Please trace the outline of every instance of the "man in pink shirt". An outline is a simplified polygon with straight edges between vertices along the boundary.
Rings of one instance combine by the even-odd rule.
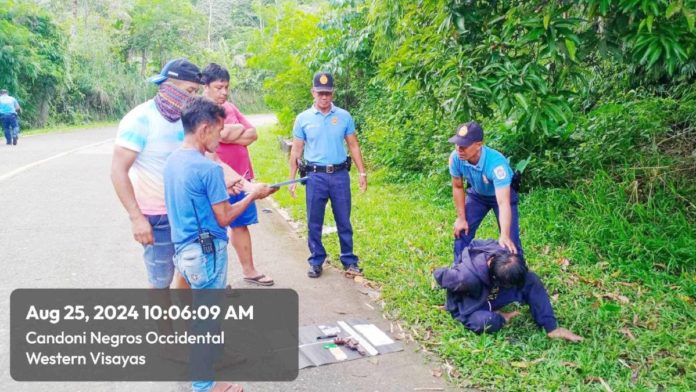
[[[244,177],[247,182],[255,179],[247,147],[257,139],[256,129],[242,114],[235,105],[227,101],[230,77],[228,71],[219,65],[211,63],[203,71],[204,95],[224,108],[226,115],[219,148],[216,151],[218,158]],[[255,269],[253,259],[249,225],[258,223],[256,204],[252,202],[246,210],[230,224],[232,244],[236,252],[242,268],[242,273],[245,281],[262,286],[270,286],[274,284],[273,279]],[[237,195],[230,196],[230,203],[236,203],[247,195],[243,192]]]

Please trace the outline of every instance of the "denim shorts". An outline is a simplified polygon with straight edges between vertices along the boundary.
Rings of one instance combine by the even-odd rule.
[[[149,283],[155,288],[168,288],[172,283],[174,272],[174,265],[173,261],[174,251],[174,245],[171,240],[171,234],[170,227],[167,215],[145,215],[152,227],[153,231],[154,244],[150,245],[144,245],[144,260],[147,271]]]
[[[255,202],[252,201],[246,209],[236,218],[230,224],[231,228],[247,226],[258,223],[258,217],[257,210]],[[241,192],[237,195],[230,195],[229,201],[231,205],[241,200],[247,195],[245,192]]]
[[[227,241],[219,239],[214,239],[215,250],[215,254],[203,254],[200,243],[194,242],[184,246],[175,254],[174,259],[176,266],[192,289],[222,289],[226,287],[227,283],[227,268],[228,262],[227,245]]]

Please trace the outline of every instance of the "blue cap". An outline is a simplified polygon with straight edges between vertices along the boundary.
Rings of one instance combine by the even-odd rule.
[[[159,74],[149,78],[148,81],[149,81],[158,85],[170,78],[179,80],[188,81],[200,84],[202,83],[200,68],[186,59],[182,58],[171,60],[164,66]]]
[[[483,141],[483,128],[476,122],[473,121],[458,125],[455,135],[449,139],[449,142],[463,147],[467,147],[476,142]]]
[[[315,91],[324,92],[333,92],[334,88],[334,80],[332,74],[327,72],[318,72],[314,75],[313,82],[313,87]]]

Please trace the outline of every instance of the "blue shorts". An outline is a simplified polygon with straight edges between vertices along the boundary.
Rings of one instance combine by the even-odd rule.
[[[147,271],[149,283],[155,288],[168,288],[173,280],[174,270],[174,264],[173,260],[174,252],[174,245],[171,239],[171,231],[167,215],[145,215],[153,229],[153,234],[154,244],[144,246],[144,260]]]
[[[258,218],[257,209],[254,201],[234,220],[230,224],[231,228],[247,226],[258,223]],[[230,195],[229,201],[231,205],[241,200],[247,195],[244,191],[237,195]]]

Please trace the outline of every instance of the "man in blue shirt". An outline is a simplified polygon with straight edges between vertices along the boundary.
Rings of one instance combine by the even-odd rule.
[[[2,126],[7,145],[16,145],[18,137],[18,112],[21,112],[21,108],[17,101],[14,97],[8,95],[8,91],[5,89],[0,89],[0,121],[2,122]]]
[[[314,105],[297,116],[293,130],[293,144],[290,156],[290,178],[294,179],[298,169],[298,162],[303,156],[307,166],[308,177],[306,191],[307,219],[308,223],[309,269],[308,274],[309,278],[318,278],[322,272],[322,267],[327,255],[321,240],[326,204],[330,200],[337,227],[341,251],[340,260],[349,277],[361,275],[357,257],[353,252],[352,226],[350,221],[351,199],[349,169],[350,161],[347,157],[344,142],[346,143],[359,172],[359,184],[363,193],[367,188],[367,177],[352,117],[347,111],[333,105],[334,80],[332,74],[325,72],[319,72],[314,75],[312,93],[314,100]],[[289,187],[290,194],[295,198],[296,183]]]
[[[227,226],[245,210],[254,200],[263,198],[276,191],[263,184],[253,184],[248,187],[247,195],[240,201],[230,205],[222,167],[204,156],[206,152],[213,153],[219,145],[225,117],[224,108],[205,98],[194,98],[184,109],[181,118],[185,135],[182,147],[169,155],[164,168],[165,200],[169,221],[171,225],[171,237],[175,248],[174,263],[192,289],[221,289],[227,286]],[[193,391],[215,391],[242,390],[239,386],[226,383],[216,384],[212,381],[193,381]],[[200,321],[194,321],[191,326],[195,330],[205,330],[206,326]],[[194,294],[194,306],[197,298]],[[240,191],[242,178],[239,182]]]
[[[511,187],[513,173],[506,159],[500,152],[483,145],[483,130],[479,124],[472,121],[458,126],[455,135],[448,140],[456,146],[449,159],[449,169],[452,177],[453,197],[457,212],[457,218],[454,224],[455,245],[454,243],[455,258],[470,244],[480,224],[489,211],[493,209],[497,219],[500,232],[498,244],[514,253],[523,253],[519,235],[519,222],[517,204],[518,200],[517,193]],[[464,188],[464,178],[469,186],[465,192]]]

